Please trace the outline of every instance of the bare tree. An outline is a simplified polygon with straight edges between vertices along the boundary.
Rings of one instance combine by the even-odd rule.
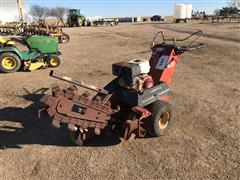
[[[65,14],[66,16],[70,15],[70,10],[69,12],[70,8],[65,8]]]
[[[214,14],[216,16],[221,16],[225,17],[230,16],[237,16],[238,14],[238,8],[236,7],[231,6],[229,7],[223,7],[220,9],[215,9]]]
[[[230,5],[228,6],[234,7],[238,9],[240,8],[240,0],[229,0],[228,4]]]
[[[48,17],[50,16],[50,12],[48,8],[46,7],[41,6],[37,5],[33,5],[30,9],[30,13],[33,17],[34,18],[35,18],[39,20],[44,20]]]
[[[68,8],[62,7],[54,7],[56,8],[52,8],[50,11],[50,15],[57,18],[64,24],[64,21],[63,20],[68,11]]]

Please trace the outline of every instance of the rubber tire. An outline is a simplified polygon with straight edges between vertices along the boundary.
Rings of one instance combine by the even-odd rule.
[[[15,54],[10,52],[8,52],[0,54],[0,71],[4,72],[5,73],[11,73],[15,72],[19,70],[21,66],[21,61],[19,57]],[[2,66],[2,62],[3,58],[7,57],[7,56],[11,57],[15,59],[17,64],[15,68],[11,70],[6,69]]]
[[[180,23],[180,20],[178,19],[174,21],[176,22],[174,23]]]
[[[75,131],[71,132],[70,130],[70,135],[69,133],[71,141],[76,145],[79,146],[83,146],[84,145],[84,141],[82,139],[80,135],[80,130],[79,127],[77,131]]]
[[[76,21],[76,25],[77,27],[81,27],[83,24],[83,22],[81,18],[79,17],[77,17]]]
[[[60,38],[59,43],[65,43],[69,42],[70,38],[70,36],[68,34],[64,33],[62,33],[62,36],[66,37],[64,42],[62,39],[63,38]]]
[[[73,23],[71,22],[71,18],[68,18],[67,21],[67,23],[69,27],[73,27]]]
[[[52,67],[53,68],[58,67],[61,63],[61,62],[60,58],[56,55],[49,55],[46,59],[48,67]],[[58,63],[57,65],[52,65],[51,62],[50,63],[52,57],[56,59]]]
[[[154,137],[158,137],[164,135],[171,127],[173,123],[172,112],[172,106],[167,102],[159,100],[158,100],[146,107],[151,113],[152,113],[150,117],[144,122],[146,122],[146,126],[147,132],[150,136]],[[159,126],[159,120],[163,112],[166,112],[166,110],[169,114],[169,120],[167,126],[163,129],[162,130]]]
[[[86,20],[83,22],[83,24],[85,27],[89,25],[88,24]]]

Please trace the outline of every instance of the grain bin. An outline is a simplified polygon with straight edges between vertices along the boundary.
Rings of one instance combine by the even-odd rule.
[[[186,17],[186,4],[175,4],[174,11],[174,19],[185,19]]]
[[[186,17],[187,19],[191,19],[192,17],[192,4],[186,4]]]
[[[192,4],[175,4],[174,9],[174,22],[178,23],[182,21],[184,21],[186,24],[190,19],[191,21],[192,11]]]

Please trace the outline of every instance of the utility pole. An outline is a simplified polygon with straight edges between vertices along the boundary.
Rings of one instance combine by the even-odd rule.
[[[23,23],[23,19],[22,6],[22,1],[21,0],[17,0],[18,7],[19,15],[19,19],[21,24],[23,25],[24,21]]]

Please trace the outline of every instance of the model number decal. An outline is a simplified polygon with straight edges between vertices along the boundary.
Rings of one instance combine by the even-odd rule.
[[[159,70],[163,70],[166,66],[169,58],[170,57],[166,55],[162,55],[159,59],[155,68]]]

